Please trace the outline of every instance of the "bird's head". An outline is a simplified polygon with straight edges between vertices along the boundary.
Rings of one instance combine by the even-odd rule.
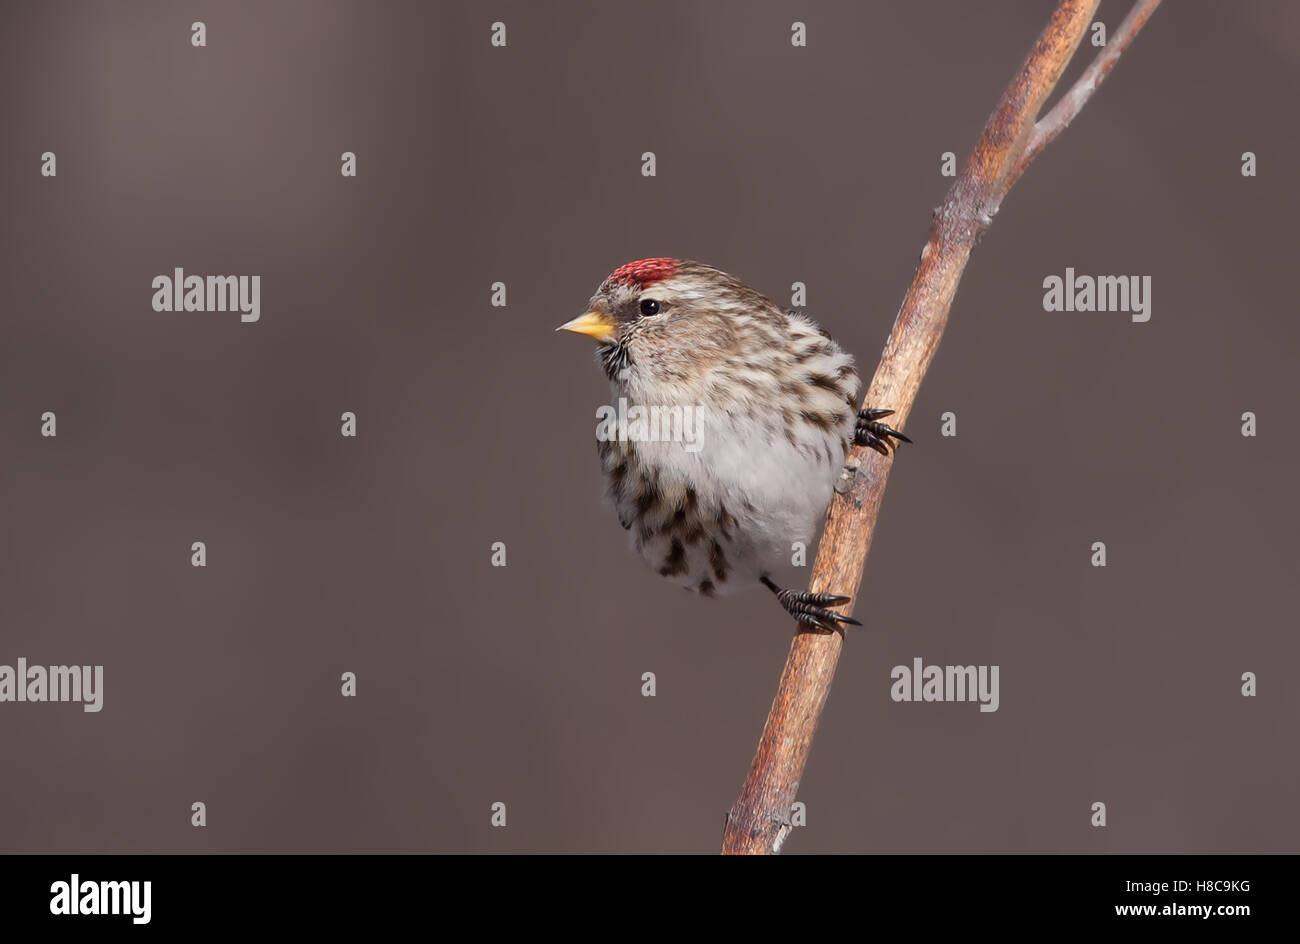
[[[779,336],[786,316],[773,302],[733,277],[701,263],[665,258],[648,258],[623,265],[607,276],[589,302],[585,313],[557,328],[589,336],[599,343],[599,362],[612,380],[655,386],[666,385],[693,387],[704,380],[712,368],[726,361],[761,355],[765,346]]]

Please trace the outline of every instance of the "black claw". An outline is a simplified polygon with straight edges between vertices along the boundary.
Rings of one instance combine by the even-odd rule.
[[[819,593],[782,589],[765,576],[760,579],[776,596],[779,602],[788,613],[798,621],[826,631],[836,631],[842,624],[861,626],[859,621],[851,617],[835,612],[827,607],[842,605],[849,602],[851,597],[829,593]]]
[[[912,443],[909,437],[885,423],[877,421],[881,417],[892,415],[894,411],[884,409],[869,408],[860,410],[854,436],[855,444],[871,448],[885,456],[889,455],[891,446],[896,447],[897,443],[891,442],[891,437],[902,442]]]
[[[872,449],[883,455],[888,456],[889,452],[886,441],[881,439],[870,431],[859,428],[855,435],[855,443]]]
[[[850,602],[851,597],[827,593],[814,593],[810,591],[795,591],[787,590],[781,592],[794,595],[802,603],[819,607],[836,606]]]

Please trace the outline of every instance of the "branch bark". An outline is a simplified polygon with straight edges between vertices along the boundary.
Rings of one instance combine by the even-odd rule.
[[[914,279],[904,299],[863,403],[895,410],[890,422],[903,427],[943,332],[955,293],[972,249],[997,212],[1003,197],[1035,157],[1066,127],[1113,68],[1160,1],[1140,0],[1080,79],[1039,123],[1036,119],[1088,29],[1100,0],[1062,0],[990,117],[975,148],[933,218]],[[798,627],[758,747],[739,798],[727,817],[722,850],[724,854],[777,854],[791,829],[789,817],[843,643],[842,633],[821,633]],[[854,448],[835,487],[810,584],[811,590],[857,595],[892,462],[869,449]]]

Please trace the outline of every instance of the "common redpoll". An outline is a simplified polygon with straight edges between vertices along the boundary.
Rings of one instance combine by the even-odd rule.
[[[809,542],[852,443],[889,455],[892,440],[912,441],[881,421],[891,410],[858,408],[859,380],[852,357],[809,318],[783,309],[734,277],[702,263],[654,257],[621,266],[602,282],[583,315],[559,327],[595,338],[599,363],[611,381],[612,402],[598,433],[598,454],[621,525],[630,531],[635,548],[657,572],[707,596],[762,582],[796,620],[828,631],[858,621],[829,609],[850,602],[845,596],[780,588],[770,574],[791,558],[794,542]]]

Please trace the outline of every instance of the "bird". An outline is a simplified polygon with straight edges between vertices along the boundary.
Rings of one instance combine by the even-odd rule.
[[[790,560],[795,542],[809,542],[828,503],[837,477],[854,444],[888,455],[909,438],[883,421],[894,410],[858,407],[860,381],[851,355],[809,317],[783,308],[736,277],[704,263],[660,256],[621,264],[601,282],[582,314],[555,329],[591,337],[597,344],[596,361],[610,382],[611,402],[598,412],[597,449],[607,492],[634,548],[658,573],[703,596],[714,596],[757,585],[765,586],[795,621],[825,632],[862,623],[833,609],[851,601],[849,596],[780,587],[772,574]]]

